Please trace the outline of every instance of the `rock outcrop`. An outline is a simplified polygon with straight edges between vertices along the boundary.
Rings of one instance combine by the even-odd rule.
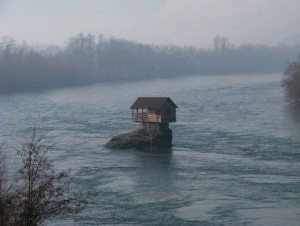
[[[147,129],[143,128],[141,128],[128,133],[121,134],[113,138],[109,141],[106,143],[105,147],[111,149],[122,149],[135,148],[139,149],[144,148],[170,148],[172,145],[172,130],[168,128],[166,128],[162,130],[153,130],[151,129],[147,131]]]

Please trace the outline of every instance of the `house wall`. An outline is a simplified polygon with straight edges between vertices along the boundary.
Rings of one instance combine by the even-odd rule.
[[[158,115],[156,111],[154,110],[149,110],[149,114],[148,118],[149,122],[161,122],[161,115]]]
[[[166,103],[161,111],[161,121],[162,123],[167,122],[176,122],[176,108],[173,107],[173,106],[168,103]]]
[[[149,110],[149,111],[148,115],[146,112],[144,113],[138,112],[140,113],[133,112],[132,114],[132,118],[134,122],[147,122],[160,123],[161,121],[161,115],[157,115],[155,110]],[[148,119],[147,117],[148,116]]]
[[[133,109],[132,114],[132,118],[134,122],[142,122],[159,123],[163,123],[176,122],[176,108],[174,108],[174,106],[169,103],[166,103],[160,111],[155,110],[151,110],[149,109],[147,114],[147,110],[144,109],[144,111],[141,109],[140,108],[137,112],[135,109]]]

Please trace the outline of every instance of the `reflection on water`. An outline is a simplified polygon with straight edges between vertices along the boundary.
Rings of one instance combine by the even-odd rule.
[[[300,127],[300,107],[295,105],[289,104],[287,103],[285,107],[286,111],[288,115],[287,115],[289,119],[293,120],[293,123],[299,127]]]
[[[135,199],[138,203],[161,202],[170,199],[176,196],[177,189],[173,182],[173,178],[176,178],[176,165],[172,157],[172,153],[168,153],[162,154],[155,153],[137,152],[135,156],[134,162],[138,162],[138,169],[133,179],[136,185],[136,191],[139,191],[135,195]]]

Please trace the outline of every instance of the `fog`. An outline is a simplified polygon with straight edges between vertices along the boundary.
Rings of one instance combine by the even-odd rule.
[[[133,80],[176,77],[180,76],[216,74],[250,74],[282,72],[287,62],[295,59],[298,53],[299,46],[280,45],[273,47],[264,45],[244,44],[236,47],[226,37],[216,36],[212,41],[212,48],[180,47],[169,45],[148,45],[131,41],[98,35],[80,33],[69,38],[63,47],[51,45],[46,48],[38,50],[24,42],[17,42],[13,39],[8,37],[2,37],[0,44],[0,94],[14,92],[39,90],[62,87],[86,85],[95,83],[111,81]]]
[[[107,81],[133,80],[195,75],[220,74],[239,74],[282,73],[288,62],[294,60],[299,52],[300,34],[298,28],[300,24],[299,0],[254,0],[250,1],[234,0],[153,0],[149,1],[135,0],[38,0],[0,0],[0,93],[6,93],[83,85]]]
[[[236,44],[249,43],[275,45],[282,43],[291,44],[299,43],[300,37],[300,16],[299,12],[300,4],[299,0],[218,0],[153,0],[149,1],[133,0],[55,0],[0,0],[0,34],[13,37],[20,41],[25,40],[31,43],[53,43],[61,45],[72,35],[82,32],[95,34],[100,33],[139,42],[155,44],[191,45],[199,47],[207,47],[211,44],[211,40],[216,34],[230,38]]]
[[[299,63],[292,63],[300,52],[300,0],[0,0],[0,226],[12,222],[17,225],[174,225],[300,225],[300,194],[300,109],[288,104],[288,98],[300,105]],[[129,110],[137,96],[170,96],[178,108],[168,101],[148,101]],[[87,198],[87,208],[76,215],[84,204]],[[108,148],[123,149],[111,152]],[[25,143],[17,143],[25,137]],[[73,170],[61,173],[69,168]],[[44,141],[44,133],[48,138]]]

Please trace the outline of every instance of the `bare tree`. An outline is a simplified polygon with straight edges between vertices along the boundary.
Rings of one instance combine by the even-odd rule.
[[[0,224],[1,225],[26,226],[35,226],[42,225],[46,220],[50,220],[58,216],[66,216],[75,215],[84,208],[86,201],[82,196],[70,193],[69,188],[69,172],[63,171],[65,172],[55,173],[52,162],[47,157],[47,153],[53,149],[53,145],[49,145],[46,141],[44,135],[38,136],[36,125],[33,129],[33,133],[30,139],[24,143],[21,149],[16,152],[20,157],[22,162],[21,166],[17,173],[13,191],[9,197],[9,210],[10,210],[6,224]]]
[[[285,89],[286,94],[290,101],[298,105],[300,105],[300,54],[298,57],[298,60],[292,63],[289,63],[284,73],[284,77],[282,81],[282,85]]]
[[[188,75],[227,74],[239,74],[280,72],[287,61],[293,60],[297,55],[299,47],[283,45],[275,47],[250,44],[235,46],[226,37],[214,36],[212,48],[202,49],[195,47],[180,47],[164,45],[148,45],[131,41],[108,37],[101,35],[97,38],[91,34],[80,33],[69,38],[65,46],[52,51],[48,47],[48,52],[26,44],[26,42],[20,44],[12,38],[6,37],[0,38],[0,94],[13,92],[28,91],[83,85],[106,81],[171,77]]]
[[[6,172],[5,159],[2,152],[0,154],[0,225],[6,225],[6,224],[8,220],[8,214],[9,210],[8,206],[9,196],[7,187]],[[1,148],[0,150],[1,152]]]
[[[230,43],[228,38],[226,37],[222,37],[218,35],[214,37],[213,42],[213,48],[216,55],[224,54],[225,53],[232,49],[233,49],[233,44]]]

